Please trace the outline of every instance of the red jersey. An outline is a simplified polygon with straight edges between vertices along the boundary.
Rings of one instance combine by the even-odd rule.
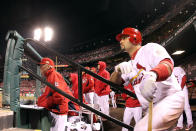
[[[136,99],[124,93],[122,94],[122,98],[126,101],[125,106],[128,107],[137,107],[141,106],[138,100],[139,99]],[[135,93],[135,92],[131,84],[129,84],[129,85],[124,87],[124,89],[128,90],[134,93]]]

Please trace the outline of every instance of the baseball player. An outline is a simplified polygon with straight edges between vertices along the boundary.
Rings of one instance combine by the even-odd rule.
[[[69,78],[69,79],[72,83],[71,92],[72,90],[73,96],[77,99],[79,99],[78,92],[78,74],[74,73],[70,73]],[[83,103],[87,103],[86,102],[83,94],[82,98],[83,96]]]
[[[111,91],[110,94],[113,108],[117,108],[115,96],[115,92],[113,91]]]
[[[196,82],[195,84],[194,80],[190,79],[189,81],[188,79],[187,85],[186,83],[187,88],[192,88],[196,87]]]
[[[122,96],[122,97],[125,101],[125,105],[126,107],[124,111],[124,113],[123,122],[128,125],[129,125],[133,117],[134,117],[135,121],[136,124],[142,117],[142,108],[138,100],[138,99],[133,98],[128,95],[123,93]],[[135,92],[131,84],[128,84],[130,85],[124,87],[125,89],[130,91],[134,93]],[[129,130],[123,127],[122,130],[123,131],[127,131]]]
[[[102,112],[106,114],[107,115],[109,115],[109,100],[110,86],[107,84],[97,79],[95,79],[95,92],[98,99],[98,104]],[[110,75],[108,71],[106,69],[106,63],[102,61],[99,61],[98,64],[98,70],[97,74],[104,78],[108,80],[110,79]]]
[[[141,47],[142,41],[142,37],[140,32],[134,28],[128,27],[123,29],[122,33],[118,34],[116,38],[120,43],[121,49],[127,52],[130,56],[132,60],[128,62],[123,62],[115,66],[115,70],[112,74],[110,80],[115,83],[120,84],[127,84],[131,82],[133,86],[138,99],[143,109],[147,109],[150,102],[154,102],[152,121],[152,130],[165,130],[169,128],[176,123],[183,110],[184,106],[184,96],[180,86],[175,77],[172,73],[174,64],[172,59],[165,49],[165,48],[158,44],[154,43],[148,43]],[[134,130],[137,131],[146,131],[148,128],[148,120],[149,115],[148,113],[135,125]]]
[[[94,80],[92,76],[84,72],[82,72],[82,81],[83,91],[85,98],[86,102],[89,104],[93,104],[94,98]],[[91,69],[88,67],[84,67],[89,70]]]
[[[186,131],[190,130],[193,126],[192,114],[189,103],[188,92],[185,82],[186,82],[186,74],[182,67],[174,67],[173,73],[177,79],[179,83],[180,84],[183,91],[185,97],[185,101],[184,110],[186,115],[187,121],[187,127],[186,125],[185,130],[188,130]],[[177,125],[178,126],[174,128],[173,131],[177,131],[183,129],[183,115],[182,113],[178,121]]]
[[[37,105],[43,107],[44,107],[50,111],[50,114],[52,119],[50,131],[60,131],[65,130],[65,126],[67,121],[68,108],[68,104],[70,100],[66,98],[57,92],[50,88],[51,87],[46,86],[45,89],[45,91],[38,99]],[[49,58],[43,58],[39,64],[40,64],[40,69],[42,76],[46,77],[47,81],[58,88],[70,95],[73,96],[62,76],[62,75],[57,72],[56,71],[54,67],[55,66],[53,60],[52,60]]]
[[[93,104],[95,105],[99,105],[98,102],[98,94],[97,96],[96,92],[94,92],[94,97],[93,101],[94,99]],[[91,67],[91,69],[90,70],[95,73],[97,73],[97,69],[95,67]],[[94,82],[94,88],[95,88],[96,77],[95,79],[93,76]],[[94,90],[95,90],[96,89],[94,89]]]

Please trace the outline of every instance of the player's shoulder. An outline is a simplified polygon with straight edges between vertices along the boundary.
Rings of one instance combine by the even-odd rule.
[[[185,71],[182,69],[184,68],[177,66],[179,67],[174,67],[175,70]]]
[[[174,69],[174,72],[177,72],[181,74],[185,74],[185,72],[183,68],[181,67],[174,67],[173,71]]]
[[[163,46],[157,43],[151,43],[153,42],[149,43],[148,43],[142,47],[149,48],[165,48]]]
[[[159,44],[155,43],[148,43],[142,47],[143,49],[142,50],[149,53],[161,52],[165,52],[165,48]]]

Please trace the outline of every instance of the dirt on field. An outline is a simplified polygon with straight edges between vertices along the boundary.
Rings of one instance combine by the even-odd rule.
[[[111,107],[110,108],[110,116],[111,116],[121,121],[123,121],[124,107],[119,107],[115,109]],[[114,123],[110,121],[104,121],[103,123],[104,127],[104,131],[121,131],[122,129],[122,127],[117,125],[117,124]],[[134,126],[134,120],[131,124],[131,126]]]

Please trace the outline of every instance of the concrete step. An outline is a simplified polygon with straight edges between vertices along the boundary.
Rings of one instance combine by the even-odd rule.
[[[2,131],[42,131],[40,130],[36,130],[28,129],[16,128],[11,128],[7,129],[3,129]]]
[[[0,108],[0,130],[7,129],[8,128],[12,128],[13,126],[13,121],[14,115],[13,111],[9,110],[11,109],[6,109]]]

